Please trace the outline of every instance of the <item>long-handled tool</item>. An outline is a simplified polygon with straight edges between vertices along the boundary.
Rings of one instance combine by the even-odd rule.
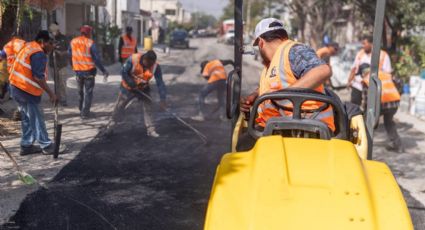
[[[21,169],[16,160],[8,151],[3,145],[0,141],[0,146],[1,148],[7,156],[12,162],[17,172],[19,178],[24,184],[29,185],[35,184],[37,182],[32,176]]]
[[[54,105],[55,112],[54,117],[54,145],[55,143],[53,155],[54,159],[57,159],[59,154],[59,150],[61,142],[62,128],[62,124],[59,123],[59,122],[58,102],[56,101]],[[56,53],[57,52],[53,51],[53,59],[54,79],[54,90],[56,96],[58,92],[58,85],[59,77],[56,60]]]
[[[159,106],[166,112],[172,116],[182,124],[193,131],[195,133],[196,133],[199,138],[206,144],[208,143],[207,137],[202,133],[191,125],[186,122],[181,118],[177,115],[171,112],[165,107],[161,105]],[[147,94],[140,90],[135,90],[131,91],[149,100],[151,103],[155,103],[153,99]]]

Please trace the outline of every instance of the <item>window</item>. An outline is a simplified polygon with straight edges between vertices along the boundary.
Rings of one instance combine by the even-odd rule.
[[[172,16],[176,15],[176,10],[172,9],[166,9],[165,11],[165,15],[169,15]]]

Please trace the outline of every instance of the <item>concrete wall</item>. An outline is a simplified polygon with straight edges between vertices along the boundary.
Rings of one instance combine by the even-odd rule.
[[[182,5],[178,0],[140,0],[140,8],[147,11],[153,12],[157,12],[166,16],[167,19],[171,21],[175,21],[181,23],[184,21],[184,17]],[[166,14],[167,10],[171,10],[175,11],[175,15],[168,15]]]

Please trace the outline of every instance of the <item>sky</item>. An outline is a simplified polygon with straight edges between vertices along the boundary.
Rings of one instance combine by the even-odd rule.
[[[201,11],[216,16],[217,18],[221,16],[222,12],[222,10],[227,4],[229,0],[181,0],[179,1],[183,4],[184,8],[192,12],[196,11]]]

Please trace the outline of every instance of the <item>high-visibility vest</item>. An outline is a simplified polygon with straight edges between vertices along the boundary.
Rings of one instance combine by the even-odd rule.
[[[289,58],[289,52],[292,47],[298,43],[290,40],[287,40],[278,47],[268,68],[264,68],[261,76],[259,90],[259,96],[284,89],[289,87],[295,83],[297,79],[291,69]],[[283,116],[292,118],[292,112],[280,109],[273,104],[269,99],[259,106],[258,113],[257,123],[264,128],[266,123],[269,118]],[[332,108],[330,107],[317,114],[305,114],[306,118],[316,119],[326,123],[331,130],[335,131],[334,117]],[[303,104],[302,109],[311,110],[317,109],[324,104],[316,101],[307,101]],[[274,101],[285,107],[293,108],[293,105],[287,100]],[[322,85],[314,90],[321,93],[325,93],[324,86]]]
[[[84,36],[80,36],[71,40],[70,44],[72,52],[72,66],[74,71],[89,71],[95,68],[95,64],[92,58],[91,54],[90,49],[94,42],[90,39]]]
[[[382,70],[385,60],[386,56],[388,55],[385,51],[381,50],[380,54],[379,69]],[[357,55],[358,60],[357,61],[361,60],[366,53],[364,50],[365,49],[361,49]]]
[[[8,42],[3,48],[7,56],[7,69],[10,74],[12,67],[12,66],[18,53],[23,47],[25,45],[25,41],[21,39],[17,38],[14,38]]]
[[[218,60],[213,60],[207,63],[203,71],[203,75],[208,76],[209,76],[208,83],[212,83],[219,80],[226,80],[227,76],[226,77],[226,72],[224,67],[220,60],[216,59]]]
[[[397,89],[392,79],[392,78],[391,74],[386,73],[379,70],[378,77],[381,81],[382,86],[381,99],[381,104],[385,103],[392,102],[400,101],[400,94]],[[368,87],[369,85],[369,77],[371,76],[368,76],[363,79],[364,84],[365,83]]]
[[[135,38],[133,37],[131,37],[131,39],[126,35],[122,35],[123,45],[121,49],[121,57],[122,59],[126,59],[131,56],[131,55],[135,53],[136,45],[137,47],[137,42]]]
[[[40,52],[44,52],[40,45],[34,41],[32,42],[26,43],[19,53],[17,55],[11,71],[9,81],[10,79],[10,84],[32,95],[37,96],[42,96],[43,90],[40,86],[34,79],[31,67],[31,62],[30,57],[34,54]],[[46,79],[47,77],[47,65],[46,68]]]
[[[145,70],[140,62],[143,55],[144,54],[138,53],[134,54],[132,54],[131,58],[132,64],[131,75],[136,84],[136,85],[143,84],[148,84],[149,82],[153,77],[159,63],[155,63],[150,69]],[[130,90],[132,89],[123,79],[121,83],[124,88]]]

